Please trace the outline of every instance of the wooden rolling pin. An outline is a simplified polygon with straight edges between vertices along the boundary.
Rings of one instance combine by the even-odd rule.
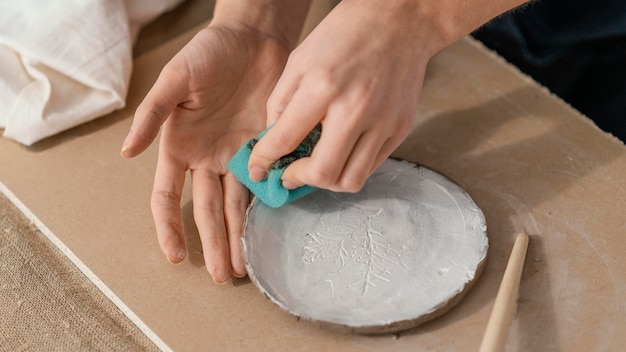
[[[480,352],[489,352],[502,351],[504,347],[509,328],[516,310],[520,281],[527,251],[529,239],[528,235],[524,233],[519,233],[516,238],[494,305],[480,348]]]

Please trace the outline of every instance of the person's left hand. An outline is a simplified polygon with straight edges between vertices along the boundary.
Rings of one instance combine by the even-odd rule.
[[[180,202],[186,171],[191,169],[194,218],[200,235],[207,269],[217,283],[227,282],[232,274],[240,277],[246,274],[239,242],[246,208],[249,202],[249,192],[226,168],[226,164],[244,142],[263,130],[266,122],[265,105],[270,92],[278,78],[286,60],[289,48],[274,37],[249,30],[241,26],[210,25],[198,33],[164,68],[156,82],[136,111],[132,126],[123,146],[122,155],[126,157],[136,156],[149,146],[163,124],[151,204],[159,245],[170,262],[181,262],[187,253],[180,211]]]

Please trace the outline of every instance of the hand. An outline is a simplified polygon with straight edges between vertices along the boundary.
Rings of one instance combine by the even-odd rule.
[[[255,146],[248,165],[251,179],[261,181],[272,163],[296,148],[317,123],[322,122],[322,135],[311,156],[294,162],[283,172],[283,186],[290,189],[306,184],[335,191],[355,192],[361,189],[367,178],[408,135],[415,114],[427,63],[434,54],[471,32],[491,18],[529,0],[508,0],[495,2],[488,0],[474,0],[460,3],[453,0],[426,1],[404,0],[385,1],[375,0],[343,0],[317,27],[290,56],[286,67],[267,104],[268,124],[276,124]]]
[[[170,262],[177,263],[185,259],[186,249],[180,210],[180,201],[186,171],[191,169],[194,218],[200,235],[207,269],[217,283],[227,282],[232,274],[240,277],[246,274],[241,252],[240,240],[244,216],[249,200],[249,193],[226,168],[227,163],[241,145],[264,129],[266,123],[265,106],[268,97],[278,78],[286,60],[289,48],[275,38],[241,28],[211,25],[198,33],[164,68],[156,82],[137,109],[132,126],[123,146],[122,156],[135,157],[148,147],[163,125],[151,203],[159,245]]]
[[[413,122],[427,62],[436,51],[426,25],[421,25],[411,12],[412,8],[405,9],[393,2],[344,0],[330,13],[290,56],[285,69],[267,104],[268,124],[276,124],[255,146],[249,164],[251,178],[258,181],[264,178],[271,164],[294,149],[319,121],[323,124],[321,138],[310,157],[301,159],[288,166],[283,175],[283,185],[287,188],[294,188],[305,184],[335,191],[355,192],[361,189],[368,177],[408,135]]]

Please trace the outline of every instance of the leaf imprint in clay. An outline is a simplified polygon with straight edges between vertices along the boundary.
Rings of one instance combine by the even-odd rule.
[[[276,209],[255,200],[249,209],[242,241],[245,261],[250,278],[267,297],[287,312],[317,324],[358,333],[385,333],[411,328],[444,313],[460,300],[481,273],[487,253],[488,244],[485,219],[481,211],[466,192],[447,178],[429,169],[406,162],[388,159],[369,179],[363,189],[355,194],[319,190],[301,199]]]

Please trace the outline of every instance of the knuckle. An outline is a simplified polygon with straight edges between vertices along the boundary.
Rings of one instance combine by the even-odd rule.
[[[306,76],[305,80],[305,84],[311,87],[314,95],[318,98],[323,99],[323,97],[332,96],[336,94],[339,90],[338,85],[335,80],[332,72],[326,69],[317,69],[312,71]]]
[[[288,57],[288,61],[287,62],[288,64],[301,65],[303,60],[306,56],[303,54],[301,49],[299,48],[295,48],[297,49],[292,50]]]
[[[354,115],[359,116],[363,115],[372,108],[375,103],[374,100],[374,93],[368,88],[363,86],[359,86],[354,88],[350,98],[346,102],[351,108],[355,112]]]
[[[152,192],[151,201],[151,207],[153,211],[157,211],[177,209],[179,208],[180,197],[176,192],[160,190],[156,190]]]
[[[345,99],[334,101],[331,107],[332,113],[337,116],[342,116],[343,120],[342,122],[344,127],[349,130],[357,127],[372,119],[378,109],[374,106],[373,93],[365,87],[355,87],[351,92],[346,95]]]
[[[268,116],[279,116],[282,112],[284,109],[279,102],[279,98],[274,95],[273,95],[268,98],[268,99],[266,103],[266,110],[268,114]]]
[[[334,172],[330,171],[330,169],[317,169],[310,172],[310,184],[322,188],[327,188],[325,189],[331,188],[335,184],[336,180],[336,176]]]
[[[163,104],[157,103],[155,104],[150,106],[148,110],[148,116],[158,118],[156,119],[161,120],[167,117],[167,109]]]
[[[341,187],[343,191],[351,193],[357,193],[364,187],[366,179],[361,177],[356,178],[350,177],[344,177],[344,178],[341,182]]]
[[[185,79],[185,75],[183,70],[179,69],[180,68],[171,61],[165,65],[163,69],[160,73],[158,79],[162,79],[166,82],[177,82]]]
[[[362,85],[360,85],[354,88],[353,97],[355,104],[361,106],[369,106],[374,99],[374,93],[370,87]]]
[[[249,203],[248,201],[241,199],[237,199],[239,200],[226,200],[224,205],[225,211],[229,212],[232,211],[240,213],[245,212],[248,207]]]
[[[399,130],[406,131],[407,134],[409,132],[407,131],[413,127],[414,119],[414,114],[408,113],[404,113],[406,114],[402,114],[399,118],[398,127]]]
[[[146,118],[151,119],[153,118],[162,119],[166,117],[166,107],[160,102],[153,99],[146,99],[140,103],[136,110],[135,115],[145,119]]]
[[[208,214],[219,214],[223,213],[224,209],[222,202],[216,200],[210,199],[204,199],[199,200],[195,200],[193,204],[194,213],[194,217],[204,217]]]
[[[362,109],[358,109],[354,106],[351,107],[349,103],[342,102],[338,104],[337,109],[332,112],[339,113],[339,116],[343,116],[342,125],[343,123],[342,129],[348,134],[352,134],[356,131],[361,130],[366,127],[363,126],[366,122],[364,113]]]

